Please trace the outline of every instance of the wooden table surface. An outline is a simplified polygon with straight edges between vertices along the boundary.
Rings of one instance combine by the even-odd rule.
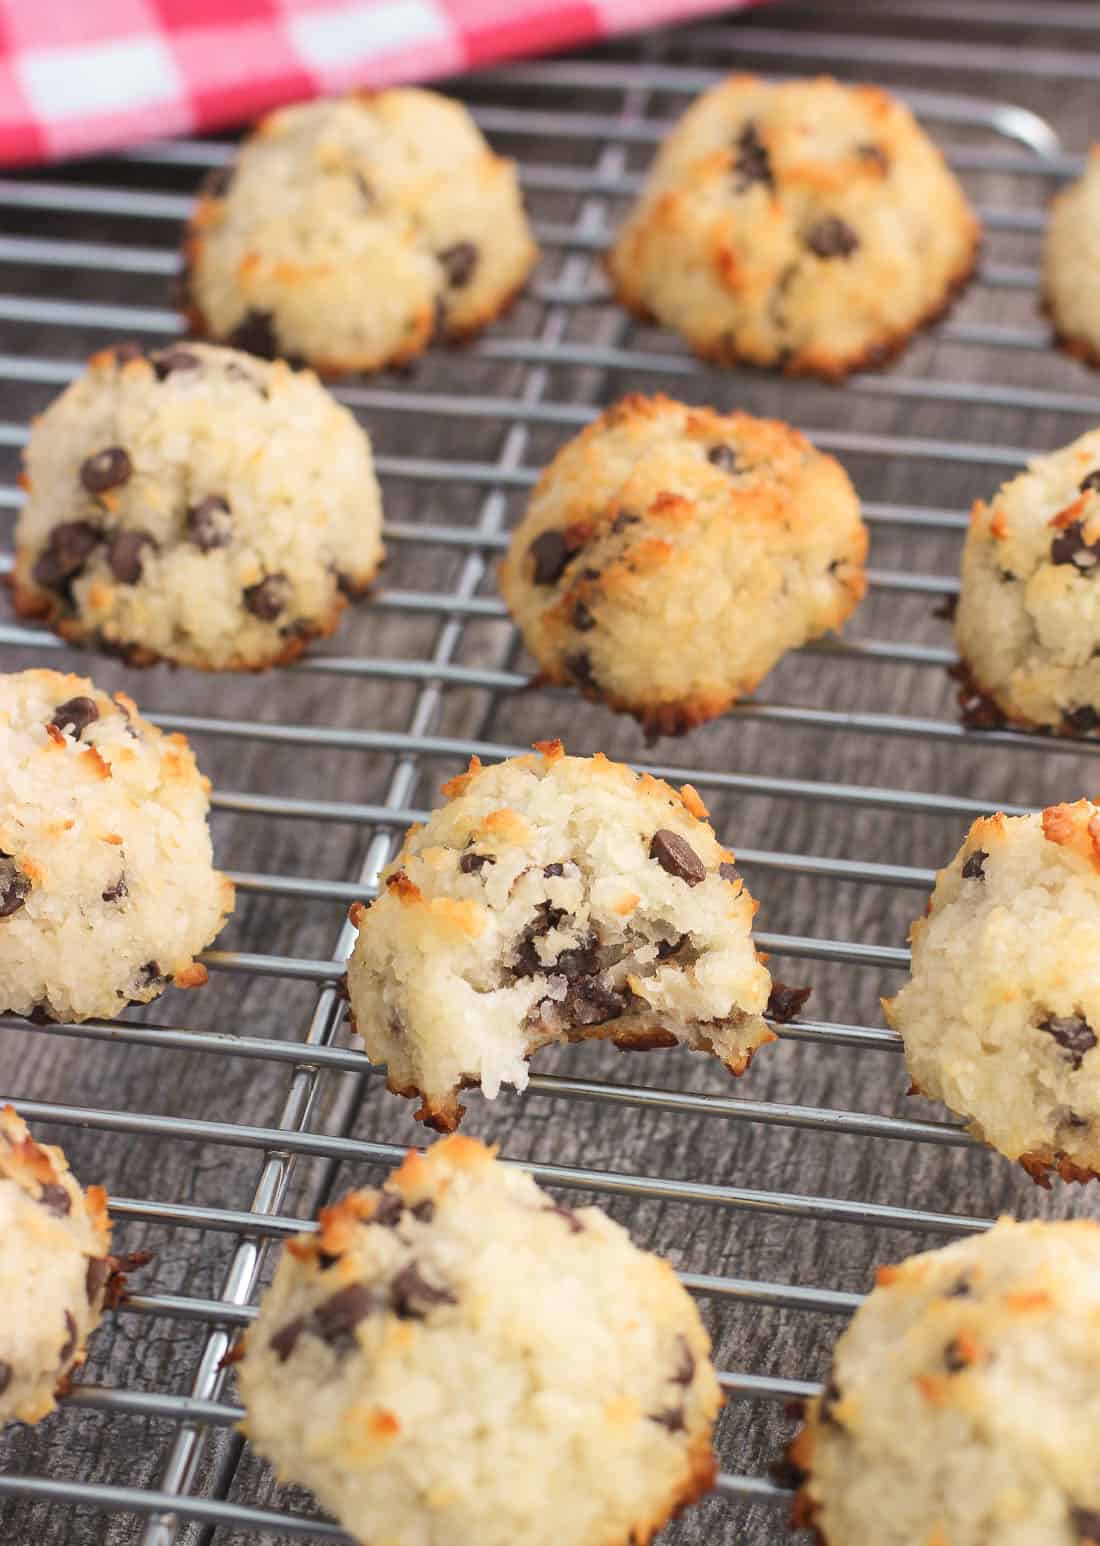
[[[408,376],[373,382],[363,416],[383,457],[439,459],[438,475],[410,479],[398,462],[384,480],[389,521],[472,526],[494,512],[511,521],[522,507],[522,478],[474,483],[462,463],[541,465],[571,427],[534,414],[521,441],[500,411],[460,416],[423,402],[424,394],[597,405],[633,388],[781,416],[836,443],[866,501],[949,512],[948,525],[875,522],[871,560],[878,571],[952,577],[958,572],[959,516],[1029,451],[1056,447],[1092,426],[1097,378],[1055,351],[973,343],[961,324],[1042,327],[1030,288],[980,283],[963,298],[948,330],[924,336],[884,378],[838,390],[757,375],[552,363],[544,380],[529,355],[491,345],[537,337],[665,354],[677,369],[686,358],[671,336],[630,327],[605,300],[556,311],[545,290],[529,296],[478,352],[431,355]],[[877,713],[955,723],[952,687],[939,667],[800,652],[765,683],[762,700],[837,714],[833,729],[740,712],[647,752],[635,727],[565,694],[446,684],[430,727],[438,735],[520,744],[560,733],[572,750],[758,778],[756,789],[705,789],[716,827],[738,848],[931,869],[950,858],[968,822],[957,802],[1040,804],[1096,791],[1094,754],[1043,742],[1020,749],[981,739],[879,734],[845,717]],[[264,1159],[255,1145],[78,1122],[87,1109],[229,1124],[278,1125],[293,1072],[288,1064],[181,1045],[134,1045],[5,1023],[0,1029],[0,1082],[7,1097],[69,1108],[40,1132],[64,1144],[79,1175],[138,1205],[118,1223],[119,1246],[156,1253],[134,1285],[143,1294],[219,1297],[238,1237],[140,1216],[146,1203],[249,1210]],[[1086,0],[1042,8],[1021,4],[839,3],[820,6],[776,4],[746,19],[608,47],[588,57],[609,68],[636,61],[634,107],[648,121],[671,118],[686,100],[655,67],[816,72],[1029,107],[1056,129],[1067,152],[1084,152],[1094,131],[1100,22]],[[468,1100],[467,1128],[515,1158],[780,1194],[851,1200],[977,1218],[1096,1212],[1091,1191],[1036,1191],[1019,1170],[975,1147],[831,1133],[778,1123],[559,1098],[544,1092]],[[74,362],[117,335],[157,341],[176,221],[32,206],[5,203],[5,237],[111,243],[153,254],[127,271],[48,265],[0,247],[0,290],[28,304],[0,309],[0,419],[19,425],[48,401],[57,384],[27,378],[26,361]],[[942,1235],[731,1206],[601,1195],[601,1203],[685,1271],[861,1292],[878,1263],[938,1243]],[[785,1040],[765,1051],[740,1085],[708,1060],[670,1053],[629,1057],[592,1046],[539,1055],[536,1071],[828,1110],[942,1119],[943,1113],[910,1100],[897,1051]],[[402,735],[414,720],[421,682],[295,670],[243,680],[133,670],[68,652],[8,641],[4,668],[46,663],[93,670],[101,686],[125,685],[150,712]],[[10,1429],[0,1441],[0,1473],[157,1488],[179,1424],[171,1418],[69,1405],[35,1430]],[[218,791],[365,804],[384,802],[399,764],[393,746],[272,742],[202,730],[192,740]],[[923,903],[922,886],[865,883],[745,864],[766,932],[898,947]],[[222,807],[213,819],[218,858],[225,869],[346,881],[359,875],[376,829],[364,821],[247,814]],[[708,1296],[702,1301],[721,1369],[810,1381],[821,1377],[840,1318]],[[173,993],[135,1022],[289,1041],[302,1039],[317,998],[313,983],[218,971],[202,993]],[[118,1390],[180,1395],[191,1389],[207,1328],[200,1320],[122,1310],[96,1335],[84,1380]],[[220,948],[307,959],[331,958],[345,904],[244,892]],[[307,1129],[400,1146],[424,1137],[379,1078],[328,1072],[318,1082]],[[145,1525],[136,1515],[16,1498],[0,1505],[4,1546],[141,1542]],[[884,966],[783,958],[774,963],[782,978],[813,983],[812,1016],[833,1023],[881,1026],[878,998],[899,980]],[[439,612],[361,606],[324,653],[408,661],[427,659],[441,637]],[[454,88],[482,107],[619,114],[624,94],[609,76],[534,86],[485,79]],[[763,1476],[791,1430],[780,1401],[730,1401],[718,1438],[724,1470]],[[849,635],[947,649],[951,638],[929,595],[875,586]],[[308,1512],[307,1498],[275,1486],[267,1469],[219,1428],[202,1449],[195,1492],[228,1480],[233,1501]],[[668,1530],[668,1542],[762,1543],[783,1537],[782,1509],[714,1498]],[[116,160],[50,171],[52,184],[186,193],[197,168]],[[446,594],[460,579],[465,552],[437,543],[393,542],[386,588]],[[281,1214],[307,1218],[331,1192],[380,1178],[384,1165],[307,1157],[295,1164]],[[533,166],[617,169],[598,142],[501,132],[495,137]],[[524,671],[508,627],[492,616],[467,620],[454,640],[456,664]],[[980,206],[1040,212],[1053,180],[1001,169],[964,176]],[[1038,228],[990,231],[986,262],[1036,266]],[[461,758],[421,754],[410,766],[413,804],[427,804]],[[580,193],[538,186],[530,196],[537,219],[571,226],[583,211]],[[803,784],[938,794],[921,812],[833,788],[810,800]],[[90,311],[49,317],[32,302],[153,308],[130,326]],[[182,1525],[179,1540],[250,1546],[282,1535]],[[935,131],[954,147],[1014,149],[1008,141],[954,124]],[[558,245],[547,252],[542,281],[585,282]],[[988,402],[988,386],[1048,393],[1043,408]],[[651,147],[643,138],[629,145],[627,170],[644,169]],[[0,440],[3,484],[14,483],[17,450]],[[921,389],[932,379],[958,384],[948,401]]]

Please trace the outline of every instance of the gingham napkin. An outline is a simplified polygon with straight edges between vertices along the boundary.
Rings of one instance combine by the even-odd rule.
[[[0,0],[0,162],[13,164],[93,152],[154,137],[198,131],[248,119],[277,104],[351,86],[438,77],[510,57],[534,54],[731,6],[731,0]]]

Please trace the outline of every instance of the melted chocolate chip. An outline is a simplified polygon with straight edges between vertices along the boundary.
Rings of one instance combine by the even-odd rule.
[[[581,687],[594,691],[598,691],[598,684],[594,675],[591,659],[587,651],[579,651],[565,657],[563,663],[573,680]]]
[[[671,1407],[655,1413],[648,1414],[651,1421],[666,1428],[670,1433],[683,1431],[686,1427],[684,1411],[682,1407]]]
[[[99,719],[99,709],[94,700],[86,696],[77,696],[59,705],[49,723],[63,732],[69,731],[75,739],[79,739],[85,729]]]
[[[353,1340],[354,1327],[369,1314],[374,1303],[371,1291],[364,1283],[354,1283],[342,1289],[318,1306],[314,1313],[313,1320],[317,1335],[330,1346]]]
[[[869,164],[874,165],[884,174],[888,173],[890,166],[889,158],[880,146],[872,143],[864,143],[856,146],[856,153],[864,161]]]
[[[966,1276],[962,1274],[953,1285],[944,1292],[944,1297],[953,1298],[967,1297],[971,1295],[973,1290],[970,1281]]]
[[[989,856],[987,851],[976,849],[969,855],[962,868],[962,877],[968,879],[984,879],[984,865]]]
[[[1078,486],[1080,492],[1085,493],[1092,491],[1100,491],[1100,467],[1094,469],[1083,478]]]
[[[140,966],[135,974],[135,981],[137,988],[142,989],[162,983],[166,980],[161,971],[159,964],[156,960],[150,960]]]
[[[671,1377],[672,1382],[686,1387],[692,1384],[696,1370],[696,1360],[686,1339],[683,1335],[677,1335],[678,1361],[676,1368]]]
[[[275,359],[279,353],[279,346],[273,323],[273,315],[271,311],[250,307],[228,336],[226,342],[231,346],[264,359]]]
[[[101,1296],[111,1272],[111,1263],[108,1257],[98,1257],[88,1259],[86,1270],[85,1285],[86,1297],[89,1305],[94,1305]]]
[[[129,481],[133,470],[131,460],[125,449],[119,446],[112,446],[97,452],[83,461],[80,468],[80,480],[87,492],[97,495],[123,485]]]
[[[943,1364],[948,1373],[957,1373],[969,1368],[969,1361],[964,1355],[957,1338],[953,1338],[945,1347],[943,1355]]]
[[[725,444],[720,444],[712,447],[707,454],[707,460],[720,470],[730,473],[736,471],[736,454],[732,447]]]
[[[517,945],[515,963],[511,966],[515,977],[531,976],[553,969],[542,962],[535,947],[535,941],[557,927],[567,915],[563,909],[554,907],[548,902],[542,902],[535,910],[534,916],[524,928]]]
[[[75,1320],[70,1311],[65,1310],[66,1339],[59,1354],[59,1364],[64,1365],[72,1356],[76,1348],[78,1336],[78,1330]]]
[[[795,1019],[812,993],[811,986],[796,987],[785,984],[777,980],[773,980],[766,1012],[774,1019],[782,1023],[787,1023]]]
[[[102,900],[106,902],[119,902],[128,895],[128,888],[124,873],[114,884],[101,893]]]
[[[66,1189],[58,1183],[45,1183],[42,1188],[38,1201],[45,1210],[57,1217],[66,1217],[71,1211],[71,1199]]]
[[[370,1219],[371,1223],[387,1228],[395,1227],[404,1213],[405,1205],[401,1196],[396,1193],[383,1190],[380,1195],[374,1212]]]
[[[1090,1541],[1100,1543],[1100,1511],[1076,1507],[1071,1510],[1071,1524],[1082,1542]]]
[[[543,875],[548,878],[555,878],[564,876],[564,864],[560,863],[553,863],[543,868]]]
[[[654,834],[649,847],[649,856],[657,861],[666,872],[693,887],[705,880],[707,872],[705,866],[688,842],[677,833],[668,829],[659,829]]]
[[[269,576],[258,584],[244,590],[246,608],[262,621],[271,622],[278,618],[289,602],[292,594],[292,588],[286,574],[276,573]]]
[[[1055,565],[1071,564],[1083,572],[1093,569],[1100,561],[1100,540],[1090,543],[1085,540],[1082,521],[1076,520],[1071,522],[1052,539],[1050,550],[1050,560]]]
[[[475,873],[487,865],[494,865],[497,859],[492,855],[482,854],[474,852],[467,852],[462,855],[459,862],[459,868],[461,872],[466,874]]]
[[[12,1365],[4,1361],[0,1361],[0,1395],[6,1391],[10,1384],[14,1373]]]
[[[229,503],[223,495],[214,494],[207,496],[189,509],[187,516],[187,530],[192,541],[204,553],[227,546],[232,541],[233,525]]]
[[[743,878],[737,867],[732,863],[727,861],[720,864],[718,870],[719,876],[732,884],[741,882]]]
[[[572,619],[573,627],[580,632],[590,631],[596,627],[596,619],[587,605],[583,601],[578,601],[573,608]]]
[[[420,1222],[428,1223],[434,1218],[435,1210],[435,1204],[432,1199],[427,1198],[414,1205],[410,1212]]]
[[[294,1350],[301,1335],[306,1328],[306,1321],[304,1317],[297,1317],[284,1325],[270,1340],[270,1347],[281,1363],[285,1363]]]
[[[63,592],[67,591],[69,582],[77,577],[100,540],[99,532],[89,523],[82,520],[58,524],[50,534],[47,546],[34,564],[33,577],[37,584],[47,589]]]
[[[125,530],[117,533],[111,541],[108,552],[108,564],[119,583],[130,585],[137,583],[143,571],[146,549],[155,550],[156,544],[149,533],[139,530]]]
[[[420,1319],[425,1317],[434,1306],[457,1303],[456,1297],[450,1289],[430,1283],[422,1275],[416,1263],[412,1261],[394,1279],[390,1288],[391,1300],[395,1313],[402,1319]]]
[[[157,352],[150,357],[157,380],[163,381],[175,373],[201,369],[202,362],[199,356],[193,352],[183,348],[177,348]]]
[[[1039,1029],[1052,1036],[1055,1042],[1066,1052],[1074,1070],[1080,1069],[1084,1055],[1096,1046],[1096,1036],[1086,1020],[1079,1016],[1052,1016],[1039,1024]]]
[[[563,533],[559,530],[551,529],[542,533],[531,542],[528,551],[534,562],[533,582],[538,585],[551,585],[556,583],[570,562],[571,551]]]
[[[680,951],[690,938],[689,934],[685,933],[672,940],[662,940],[657,943],[657,957],[659,961],[668,959]]]
[[[17,868],[11,856],[0,854],[0,919],[9,917],[22,908],[32,888],[29,878]]]
[[[1063,725],[1073,731],[1079,733],[1089,733],[1100,727],[1100,714],[1089,705],[1082,705],[1075,709],[1066,712],[1063,716]]]
[[[558,1216],[567,1223],[571,1233],[576,1234],[584,1232],[585,1226],[574,1211],[565,1205],[552,1203],[543,1207],[541,1211]]]
[[[848,258],[860,245],[859,238],[849,225],[837,217],[826,217],[811,228],[805,239],[806,247],[820,259]]]
[[[1088,1128],[1090,1125],[1089,1119],[1083,1117],[1069,1109],[1066,1115],[1065,1122],[1068,1127],[1080,1129],[1083,1128]]]
[[[754,123],[748,122],[737,137],[734,164],[735,179],[734,192],[740,193],[757,184],[774,187],[774,180],[767,150],[760,138]]]
[[[478,263],[479,255],[477,246],[471,242],[460,242],[438,253],[438,259],[443,269],[448,285],[452,288],[457,289],[465,287],[471,279]]]

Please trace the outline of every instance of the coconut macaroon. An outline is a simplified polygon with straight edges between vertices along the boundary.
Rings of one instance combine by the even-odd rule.
[[[555,1203],[525,1172],[501,1165],[481,1143],[455,1136],[408,1158],[380,1190],[358,1190],[321,1214],[319,1232],[289,1242],[247,1337],[238,1371],[249,1439],[277,1467],[280,1479],[305,1485],[357,1540],[397,1546],[644,1546],[671,1515],[710,1487],[715,1471],[710,1432],[721,1401],[699,1312],[667,1263],[633,1245],[625,1231],[596,1208],[571,1209]]]
[[[617,296],[631,311],[679,331],[697,353],[722,363],[745,362],[836,379],[861,366],[882,364],[919,328],[940,315],[975,267],[980,224],[942,156],[903,104],[877,87],[844,85],[826,78],[775,85],[736,74],[698,97],[662,144],[648,179],[609,256],[608,267]]]
[[[976,692],[1009,720],[1027,726],[1047,726],[1069,734],[1092,733],[1100,725],[1100,431],[1096,429],[1058,451],[1033,459],[1025,471],[1003,485],[990,503],[975,501],[963,555],[961,585],[956,618],[956,644],[969,679],[963,696]]]
[[[864,596],[867,537],[857,496],[842,466],[784,423],[633,395],[613,406],[560,451],[542,474],[501,566],[500,587],[529,649],[549,682],[575,684],[587,697],[635,715],[652,735],[681,733],[722,712],[753,689],[785,652],[841,625]]]
[[[1083,800],[1023,817],[992,816],[975,822],[951,864],[939,873],[926,915],[911,926],[912,976],[896,997],[882,1002],[890,1023],[900,1032],[914,1088],[966,1118],[971,1132],[1023,1166],[1043,1186],[1052,1170],[1067,1180],[1085,1181],[1100,1173],[1100,1059],[1094,1027],[1100,1027],[1100,962],[1095,945],[1100,924],[1100,807]]]
[[[13,1420],[34,1424],[54,1410],[56,1395],[74,1369],[84,1362],[86,1341],[100,1320],[115,1261],[109,1254],[110,1229],[103,1187],[91,1186],[84,1192],[71,1172],[61,1148],[38,1145],[10,1105],[0,1109],[0,1298],[4,1312],[0,1320],[0,1426]]]
[[[133,345],[103,351],[35,424],[25,454],[26,500],[17,523],[13,590],[17,612],[43,618],[70,642],[102,649],[139,666],[162,660],[209,670],[257,669],[295,659],[312,639],[333,633],[347,598],[366,591],[382,559],[380,498],[368,439],[355,420],[312,376],[226,349],[189,344],[142,355]]]
[[[992,1231],[879,1270],[875,1288],[837,1344],[824,1394],[808,1403],[805,1425],[789,1452],[801,1478],[794,1523],[812,1526],[823,1546],[1078,1546],[1100,1540],[1100,1229],[1094,1221],[1017,1223],[1003,1218]]]
[[[751,925],[756,906],[733,864],[734,855],[717,841],[699,796],[689,784],[682,791],[602,757],[568,757],[556,741],[537,744],[536,751],[483,769],[477,761],[442,788],[448,802],[410,832],[399,855],[383,874],[381,894],[370,906],[352,906],[359,936],[348,964],[348,989],[355,1025],[372,1060],[387,1065],[390,1090],[422,1099],[417,1117],[446,1132],[460,1121],[459,1088],[478,1085],[491,1100],[505,1082],[525,1089],[529,1056],[544,1044],[599,1037],[626,1048],[685,1046],[715,1054],[734,1075],[744,1073],[757,1047],[775,1038],[763,1019],[771,981],[752,944]]]
[[[1090,365],[1100,367],[1100,144],[1091,149],[1082,176],[1053,198],[1044,244],[1042,263],[1042,287],[1044,303],[1061,346]]]
[[[137,715],[134,703],[121,692],[112,697],[83,678],[40,669],[0,677],[0,1010],[40,1019],[62,1021],[114,1016],[130,1002],[147,1003],[169,986],[194,987],[206,982],[207,972],[194,958],[217,934],[235,902],[232,883],[214,869],[207,820],[210,788],[182,734],[165,735]]]
[[[293,106],[270,114],[244,143],[234,164],[206,186],[188,229],[184,247],[184,305],[194,329],[260,355],[302,358],[326,374],[396,365],[423,352],[435,336],[457,341],[475,333],[499,316],[523,285],[538,254],[523,207],[515,164],[493,154],[465,107],[431,91],[400,88]]]

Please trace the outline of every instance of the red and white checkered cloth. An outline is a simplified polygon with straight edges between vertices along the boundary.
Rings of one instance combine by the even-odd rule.
[[[92,152],[153,137],[198,131],[252,118],[274,105],[352,86],[439,77],[517,55],[534,54],[731,6],[751,0],[0,0],[0,163],[22,163]]]

